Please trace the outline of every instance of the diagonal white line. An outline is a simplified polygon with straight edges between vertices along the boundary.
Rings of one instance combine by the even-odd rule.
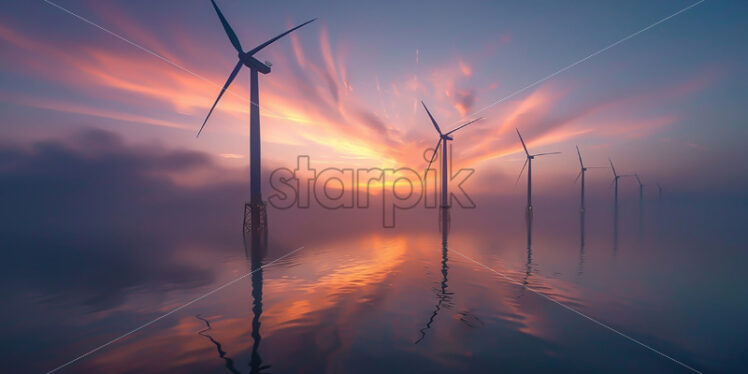
[[[128,44],[145,52],[171,65],[192,75],[217,87],[223,87],[222,85],[218,84],[199,74],[161,55],[156,52],[128,39],[123,36],[100,25],[64,7],[49,0],[41,0],[46,3],[80,20],[105,32]],[[227,92],[242,99],[247,100],[261,108],[261,109],[281,118],[296,122],[293,118],[287,117],[251,101],[246,97],[236,93],[232,89],[227,89]]]
[[[699,1],[686,7],[643,28],[609,45],[590,54],[585,57],[570,64],[542,78],[537,80],[510,94],[501,98],[469,115],[465,116],[459,121],[455,122],[454,126],[468,118],[472,117],[485,111],[521,93],[546,81],[610,49],[646,31],[682,13],[704,2],[706,0],[699,0]]]
[[[164,314],[132,330],[109,341],[51,370],[47,372],[47,374],[54,373],[78,361],[99,351],[108,346],[113,344],[130,335],[141,330],[170,315],[225,288],[232,285],[258,271],[275,263],[299,251],[304,248],[304,245],[266,264],[239,277],[227,282],[216,288],[175,308]]]
[[[657,354],[670,360],[679,365],[696,373],[702,374],[702,372],[666,354],[618,330],[592,317],[585,314],[580,311],[558,301],[542,292],[520,282],[514,280],[502,273],[470,257],[459,251],[452,248],[448,248],[449,250],[454,252],[466,259],[500,276],[512,284],[517,285],[526,289],[586,319],[637,344]]]

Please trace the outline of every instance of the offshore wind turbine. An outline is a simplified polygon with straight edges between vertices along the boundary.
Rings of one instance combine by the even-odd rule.
[[[581,258],[584,246],[585,238],[585,214],[586,210],[585,205],[585,180],[586,172],[591,168],[605,168],[603,167],[585,167],[579,148],[576,146],[577,151],[580,164],[580,172],[575,180],[579,180],[581,177],[581,185],[580,208],[580,243],[581,247],[580,252],[580,261],[584,261]]]
[[[662,214],[663,216],[662,194],[663,190],[660,184],[656,182],[656,186],[658,190],[657,216],[657,233],[658,241],[661,237],[662,233],[663,222],[663,219]]]
[[[639,204],[638,209],[639,213],[638,226],[638,233],[640,244],[642,240],[643,230],[643,220],[644,216],[643,211],[643,198],[644,186],[637,172],[634,175],[639,185]]]
[[[618,186],[620,178],[624,177],[633,176],[630,174],[618,175],[612,161],[609,157],[609,160],[614,177],[613,183],[615,184],[614,203],[614,254],[617,250],[618,240]]]
[[[442,197],[441,208],[449,208],[448,193],[448,149],[447,142],[454,140],[450,135],[467,126],[482,119],[482,117],[467,122],[446,133],[443,134],[437,122],[428,109],[422,100],[422,104],[428,115],[439,136],[439,139],[436,146],[435,146],[433,154],[426,170],[428,171],[436,156],[440,145],[442,148],[442,174],[441,172],[442,180],[442,189],[441,187]]]
[[[644,185],[639,177],[638,173],[634,175],[639,185],[639,199],[640,205],[641,205],[643,201],[643,197]]]
[[[618,195],[619,179],[623,177],[627,177],[634,176],[634,174],[630,174],[618,175],[611,159],[609,157],[609,160],[614,177],[613,183],[615,184],[614,202],[614,206],[617,212],[618,206]]]
[[[518,182],[526,166],[528,170],[527,189],[527,206],[528,218],[532,218],[532,183],[531,185],[532,177],[532,161],[535,157],[547,155],[559,154],[562,152],[550,152],[535,154],[530,154],[522,137],[518,129],[516,130],[526,154],[526,160],[520,173],[515,184]]]
[[[581,191],[580,206],[580,210],[583,214],[585,211],[585,175],[588,169],[595,168],[606,168],[604,167],[595,166],[591,167],[585,167],[583,161],[579,148],[576,146],[577,151],[580,164],[580,172],[575,180],[579,180],[581,177]]]
[[[276,36],[252,49],[245,52],[238,38],[214,0],[210,0],[231,43],[238,53],[238,61],[207,115],[197,135],[199,137],[216,105],[226,90],[236,77],[243,66],[250,68],[250,172],[251,197],[250,204],[255,219],[259,218],[256,214],[262,207],[261,182],[260,121],[259,100],[258,73],[267,74],[271,72],[271,64],[267,62],[263,63],[254,57],[255,54],[269,45],[288,34],[314,21],[314,18]]]
[[[656,185],[658,189],[658,202],[661,203],[662,199],[662,188],[660,184],[658,182]]]

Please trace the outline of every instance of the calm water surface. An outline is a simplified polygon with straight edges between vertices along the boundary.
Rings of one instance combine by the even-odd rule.
[[[241,213],[203,219],[213,224],[176,227],[167,224],[124,227],[116,222],[101,222],[85,233],[61,230],[46,234],[15,233],[7,238],[12,245],[4,271],[6,307],[2,309],[3,351],[5,366],[15,373],[48,371],[205,293],[255,269],[253,274],[67,367],[60,372],[302,373],[461,372],[690,372],[686,368],[545,298],[552,298],[703,372],[742,372],[748,347],[745,236],[735,215],[719,215],[705,207],[648,204],[640,215],[635,205],[621,209],[617,234],[610,211],[602,209],[587,212],[583,246],[578,213],[568,208],[536,213],[529,250],[521,209],[453,210],[447,236],[440,232],[437,211],[402,212],[398,229],[377,229],[377,218],[358,212],[270,211],[271,225],[267,238],[241,237]]]

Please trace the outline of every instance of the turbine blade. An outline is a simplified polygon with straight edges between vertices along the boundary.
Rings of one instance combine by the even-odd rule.
[[[456,128],[446,133],[445,135],[449,135],[457,131],[458,130],[483,119],[483,117],[482,117],[475,119],[468,122],[459,126]]]
[[[634,174],[635,178],[636,177],[638,184],[642,185],[641,181],[638,175],[638,173]]]
[[[231,27],[225,18],[217,5],[214,0],[211,0],[213,6],[219,17],[225,31],[235,49],[240,53],[243,53],[242,47],[239,40]]]
[[[228,87],[235,78],[240,70],[243,64],[241,61],[239,61],[230,75],[228,79],[223,87],[220,92],[204,121],[200,129],[197,134],[197,138],[204,128],[206,124],[216,105]]]
[[[580,163],[580,165],[583,169],[584,167],[581,154],[577,144],[576,148],[578,155]]]
[[[426,170],[427,171],[429,170],[431,165],[436,157],[438,150],[442,141],[442,139],[440,138],[437,143],[436,147],[434,149],[431,160],[430,160]]]
[[[523,147],[527,156],[529,157],[530,156],[529,151],[528,151],[524,141],[518,129],[516,129],[516,130],[521,141]]]
[[[611,159],[609,157],[609,163],[610,161],[611,168],[614,174],[614,176],[618,176],[617,175],[615,168]]]
[[[519,175],[518,176],[517,181],[516,179],[515,185],[518,184],[519,181],[526,167],[529,160],[529,158],[528,158],[523,165],[523,166]]]
[[[533,155],[534,157],[547,155],[560,154],[562,153],[560,152],[549,152],[545,153],[542,153]]]
[[[422,100],[422,104],[428,115],[433,124],[437,131],[440,135],[443,135],[436,121],[428,109],[423,101]]]
[[[583,172],[583,171],[580,170],[580,171],[575,180],[575,184],[578,181],[581,176]]]
[[[250,55],[252,55],[279,39],[288,34],[312,22],[316,20],[316,18],[314,18],[299,25],[265,42],[251,50],[247,52]]]

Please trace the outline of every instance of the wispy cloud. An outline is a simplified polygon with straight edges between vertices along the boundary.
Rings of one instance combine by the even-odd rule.
[[[474,84],[477,63],[488,55],[462,56],[436,64],[418,63],[418,70],[404,69],[387,82],[372,76],[371,92],[367,92],[363,83],[354,85],[347,49],[332,43],[327,25],[320,21],[316,43],[302,44],[298,35],[291,34],[289,44],[271,51],[274,73],[261,79],[261,100],[263,120],[263,141],[275,145],[311,150],[327,161],[338,159],[356,160],[363,166],[422,166],[422,150],[433,145],[435,137],[418,103],[423,98],[444,125],[469,113],[478,102],[491,100],[501,82]],[[77,95],[69,98],[3,92],[0,99],[24,105],[194,132],[219,90],[214,83],[223,84],[233,59],[227,53],[214,53],[211,46],[177,43],[195,53],[218,56],[213,68],[198,71],[213,83],[198,78],[131,47],[79,42],[64,48],[43,38],[20,33],[9,21],[0,24],[0,39],[20,53],[8,53],[6,64],[31,78],[63,86]],[[651,108],[659,103],[680,98],[703,89],[715,78],[713,73],[698,75],[666,87],[591,99],[581,103],[573,100],[583,96],[579,88],[564,81],[546,83],[485,113],[486,120],[456,136],[457,166],[470,166],[520,151],[512,129],[521,127],[532,147],[558,144],[583,136],[597,137],[602,144],[613,138],[640,138],[650,136],[681,119],[678,113],[652,112]],[[238,79],[232,89],[237,95],[225,95],[209,125],[209,133],[247,136],[248,101],[243,94],[247,89],[245,81]],[[181,64],[188,65],[176,50],[123,13],[115,17],[106,9],[94,6],[94,11],[121,31]],[[54,65],[41,63],[39,56],[56,61]],[[188,36],[177,33],[172,39],[189,40]],[[506,36],[498,44],[510,43],[512,37]]]

